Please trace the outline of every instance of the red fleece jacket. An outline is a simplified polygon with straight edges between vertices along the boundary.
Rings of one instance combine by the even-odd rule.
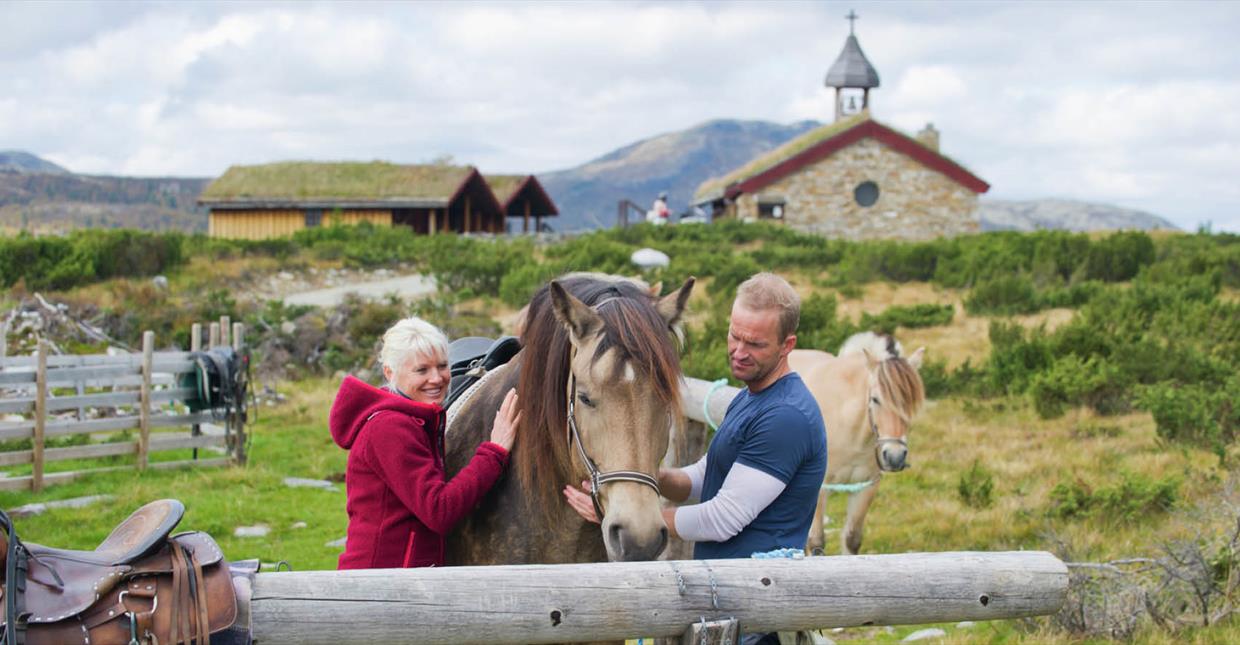
[[[342,382],[329,415],[329,427],[336,443],[349,451],[346,474],[348,527],[346,548],[338,563],[338,569],[420,567],[444,564],[445,536],[474,507],[500,476],[509,453],[498,444],[483,442],[468,465],[449,481],[445,481],[443,434],[445,411],[437,405],[415,402],[349,376]]]

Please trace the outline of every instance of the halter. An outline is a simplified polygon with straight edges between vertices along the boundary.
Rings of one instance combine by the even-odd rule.
[[[873,407],[876,405],[873,394],[866,393],[870,396],[867,405],[867,419],[876,443],[875,456],[876,462],[880,469],[883,470],[881,460],[879,456],[882,448],[885,444],[892,443],[904,447],[907,452],[908,446],[907,439],[903,437],[885,437],[881,436],[874,420]]]
[[[567,421],[569,433],[569,442],[576,444],[579,456],[586,467],[591,479],[591,496],[597,518],[601,523],[604,513],[599,495],[602,484],[620,481],[630,481],[648,486],[654,490],[656,495],[660,495],[660,489],[656,478],[642,472],[621,470],[606,472],[601,472],[585,451],[575,419],[576,379],[570,372],[569,391],[569,399],[567,409]]]

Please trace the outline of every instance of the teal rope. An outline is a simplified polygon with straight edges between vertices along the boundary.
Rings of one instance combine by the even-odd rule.
[[[878,479],[873,479],[867,481],[855,483],[843,484],[823,484],[821,488],[831,492],[858,493],[875,484]]]
[[[787,548],[781,548],[766,552],[755,552],[751,554],[751,559],[803,559],[805,554],[803,549]]]
[[[706,421],[713,431],[718,429],[718,425],[711,418],[709,411],[709,403],[714,393],[720,388],[727,384],[727,378],[720,378],[712,383],[705,396],[703,402],[703,417]]]

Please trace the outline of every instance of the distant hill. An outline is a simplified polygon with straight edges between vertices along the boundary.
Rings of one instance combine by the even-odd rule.
[[[646,209],[660,191],[667,190],[673,212],[685,211],[696,188],[704,180],[723,175],[755,157],[819,125],[811,120],[787,125],[759,121],[714,120],[680,132],[667,133],[631,144],[577,167],[538,175],[563,214],[549,221],[556,230],[582,230],[615,225],[618,201],[627,197]],[[1125,229],[1177,229],[1170,221],[1150,213],[1103,204],[1057,199],[1014,201],[982,199],[980,203],[981,230],[1016,230],[1061,229],[1077,231]]]
[[[66,169],[54,163],[47,161],[27,152],[12,150],[0,151],[0,173],[28,173],[32,172],[43,173],[69,173]]]
[[[628,145],[574,168],[539,174],[539,179],[559,207],[562,215],[548,221],[558,231],[611,227],[616,222],[618,201],[629,198],[644,208],[648,208],[660,191],[669,192],[669,204],[674,212],[686,211],[694,191],[701,182],[730,170],[794,137],[820,125],[812,120],[786,125],[759,121],[715,120],[681,131],[663,134]]]
[[[1164,218],[1142,211],[1104,204],[1062,199],[1050,199],[1015,201],[982,198],[979,207],[982,230],[1005,230],[1028,231],[1047,229],[1078,231],[1129,229],[1151,230],[1156,229],[1178,230],[1177,226]]]
[[[206,231],[207,212],[196,205],[196,199],[210,179],[169,177],[153,178],[78,175],[29,153],[11,151],[0,154],[0,228],[23,229],[46,231],[87,227],[98,228],[136,228],[152,230]]]

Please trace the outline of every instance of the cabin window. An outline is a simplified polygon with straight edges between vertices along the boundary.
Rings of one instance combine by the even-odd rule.
[[[321,227],[323,213],[322,209],[307,209],[305,212],[305,228]]]
[[[786,211],[786,205],[784,199],[759,199],[758,204],[758,213],[759,219],[783,219]]]
[[[872,181],[865,181],[858,185],[854,191],[854,197],[857,203],[863,207],[869,207],[875,204],[879,196],[880,191],[876,183]]]

